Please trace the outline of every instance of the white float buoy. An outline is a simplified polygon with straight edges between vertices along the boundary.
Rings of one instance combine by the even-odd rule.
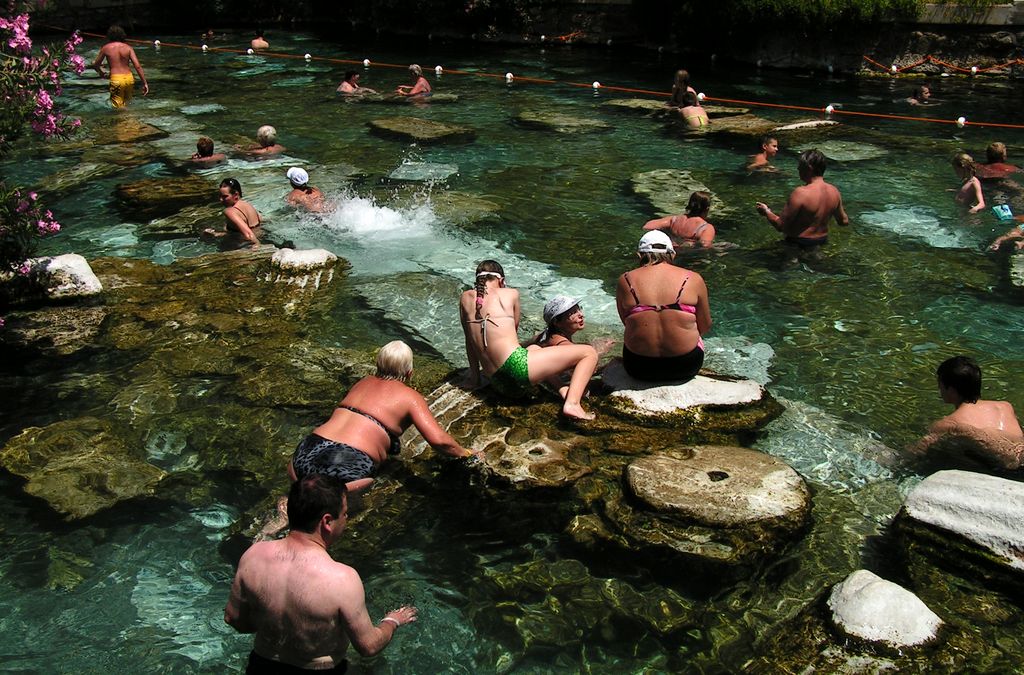
[[[366,69],[367,68],[369,67],[371,63],[369,59],[364,59],[363,61],[363,65]]]
[[[514,78],[513,73],[509,72],[508,71],[505,75],[505,81],[508,83],[512,83],[512,82]]]
[[[547,41],[546,40],[546,35],[543,35],[543,33],[540,37],[540,41],[543,42]]]
[[[208,50],[208,46],[205,44],[202,45],[202,50],[203,52],[207,52]]]
[[[716,61],[717,56],[716,54],[712,54],[710,57],[710,59],[712,63]]]
[[[246,55],[252,55],[254,54],[254,50],[252,48],[248,48],[246,53],[248,54]]]
[[[756,62],[756,66],[759,70],[762,66],[762,60],[760,59],[759,58]]]
[[[835,109],[833,105],[832,104],[828,104],[825,108],[824,110],[827,115],[831,115],[834,111]]]
[[[658,51],[659,54],[663,53],[664,49],[664,47],[663,46],[659,46],[657,51]]]
[[[699,103],[700,102],[704,101],[706,97],[704,93],[700,91],[697,95],[697,99]]]
[[[972,66],[970,70],[972,75],[976,75],[978,71],[978,70],[977,66]]]
[[[594,81],[592,84],[593,89],[597,90],[598,89],[601,87],[601,83],[598,81]]]
[[[892,64],[890,69],[893,74],[896,74],[898,69],[897,70],[897,66],[894,64]]]
[[[305,55],[304,53],[304,58],[306,61],[310,61],[312,58],[311,54],[310,53],[306,53]]]
[[[950,76],[949,73],[945,72],[944,72],[939,76],[945,78]]]
[[[832,64],[828,64],[827,67],[827,72],[830,74],[832,74],[834,69],[833,68]]]
[[[154,40],[153,44],[155,48],[159,49],[161,45],[161,42],[158,38],[157,40]]]
[[[606,45],[610,47],[612,45],[612,41],[613,40],[609,39],[606,41]]]
[[[957,118],[956,123],[959,128],[963,128],[966,124],[967,122],[966,118],[963,116],[961,116]]]
[[[435,69],[435,74],[439,76],[443,73],[443,69],[441,65],[436,65],[434,71]]]

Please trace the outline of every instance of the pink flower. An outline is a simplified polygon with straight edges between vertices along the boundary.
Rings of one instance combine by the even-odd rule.
[[[82,56],[75,54],[70,57],[70,62],[76,74],[82,74],[86,67],[84,58]]]
[[[17,273],[23,276],[27,276],[31,271],[31,266],[28,261],[24,261],[16,270]]]
[[[29,202],[24,200],[20,200],[16,206],[15,213],[23,213],[27,211],[30,206]]]
[[[29,192],[28,195],[29,199],[33,201],[37,200],[38,196],[36,192]]]

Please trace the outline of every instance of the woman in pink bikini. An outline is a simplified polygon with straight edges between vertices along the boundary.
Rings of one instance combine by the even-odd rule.
[[[623,365],[630,377],[650,382],[687,381],[696,376],[703,364],[704,353],[702,336],[710,330],[712,322],[706,285],[701,275],[671,264],[675,254],[670,237],[659,230],[651,230],[640,239],[638,250],[641,266],[619,277],[616,296],[617,308],[624,327]]]
[[[649,221],[644,226],[644,230],[669,230],[671,237],[677,245],[688,247],[710,247],[714,240],[716,232],[714,226],[706,220],[710,208],[711,196],[707,191],[695,191],[690,196],[685,214],[670,216]]]

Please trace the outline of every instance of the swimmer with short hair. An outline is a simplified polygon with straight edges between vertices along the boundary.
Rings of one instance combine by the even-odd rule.
[[[972,157],[962,152],[955,155],[951,163],[958,177],[962,183],[955,197],[957,202],[966,204],[973,200],[975,204],[969,209],[969,213],[977,213],[985,208],[985,202],[981,184],[977,176],[977,166]]]

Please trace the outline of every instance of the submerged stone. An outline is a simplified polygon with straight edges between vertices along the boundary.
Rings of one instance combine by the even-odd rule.
[[[393,94],[378,94],[344,95],[339,97],[347,103],[362,103],[396,105],[404,105],[445,104],[459,102],[460,95],[444,92],[434,92],[428,97],[412,97]]]
[[[541,111],[524,111],[515,116],[515,122],[524,127],[552,131],[565,134],[571,134],[603,132],[612,130],[612,125],[598,119],[575,116],[557,112]]]
[[[834,622],[843,632],[859,638],[875,642],[881,642],[896,648],[917,646],[935,639],[943,621],[923,603],[916,595],[896,584],[881,578],[868,570],[860,569],[852,573],[843,581],[834,587],[827,602]]]
[[[213,201],[217,192],[217,184],[204,178],[193,175],[185,177],[145,179],[131,183],[116,185],[115,196],[119,206],[127,218],[137,221],[168,216],[186,207],[208,204]]]
[[[659,117],[666,116],[675,111],[667,105],[666,101],[654,99],[625,98],[607,100],[601,104],[601,108],[617,111],[642,113],[648,116]]]
[[[985,558],[1019,572],[1024,571],[1024,483],[978,473],[956,470],[945,470],[933,474],[920,483],[907,495],[902,514],[913,521],[924,524],[951,539],[951,544],[966,540],[987,553]],[[963,547],[956,543],[954,551]]]
[[[129,116],[123,115],[116,115],[112,122],[105,126],[91,128],[93,142],[98,145],[119,144],[133,144],[148,140],[160,139],[170,136],[168,132]]]
[[[488,479],[518,490],[526,490],[540,488],[565,488],[591,472],[590,468],[570,460],[568,451],[573,442],[558,441],[542,437],[529,439],[521,443],[510,442],[508,436],[511,429],[504,428],[490,434],[482,434],[473,441],[472,450],[482,452],[481,461],[474,464]]]
[[[421,162],[406,162],[390,173],[388,178],[395,181],[428,182],[444,181],[453,176],[458,174],[459,168],[456,164]]]
[[[739,115],[713,119],[711,125],[707,127],[707,132],[728,134],[757,140],[766,135],[773,134],[789,137],[797,137],[816,133],[836,127],[840,123],[830,120],[806,120],[782,124],[750,114]]]
[[[1009,257],[1009,276],[1011,284],[1018,289],[1024,290],[1024,253],[1017,253]]]
[[[5,316],[5,324],[0,336],[0,342],[9,350],[24,348],[46,354],[69,355],[92,345],[108,312],[105,307],[88,307],[58,306],[23,312],[15,312]]]
[[[186,207],[171,215],[161,218],[154,219],[138,226],[137,231],[141,240],[193,239],[199,236],[203,229],[210,227],[216,228],[221,226],[224,220],[222,208],[216,205],[205,204]]]
[[[372,120],[367,123],[371,130],[380,135],[406,141],[421,143],[432,143],[470,141],[475,138],[475,131],[468,127],[419,118],[403,116]]]
[[[878,158],[889,154],[888,150],[881,147],[854,140],[847,141],[835,139],[830,139],[817,143],[803,143],[793,148],[794,152],[801,152],[814,148],[822,152],[828,159],[841,162],[860,161]]]
[[[312,271],[326,269],[334,266],[339,259],[336,255],[325,249],[294,250],[290,248],[283,248],[275,251],[270,262],[274,268],[285,274],[304,274]]]
[[[121,501],[154,493],[156,486],[165,475],[163,471],[137,458],[137,453],[129,448],[129,441],[109,422],[95,418],[86,417],[58,422],[45,427],[30,427],[9,441],[0,452],[0,464],[12,473],[28,480],[24,491],[48,502],[53,509],[69,520],[81,519],[113,506]]]
[[[662,216],[684,213],[691,194],[696,191],[704,191],[711,194],[711,207],[709,217],[713,222],[716,217],[731,213],[733,209],[723,203],[721,199],[704,184],[694,177],[690,171],[675,169],[659,169],[635,174],[630,178],[633,192],[648,201],[655,210],[655,215]]]
[[[82,162],[63,170],[40,179],[37,188],[39,192],[49,195],[60,195],[80,187],[94,180],[114,174],[121,170],[121,166],[111,163]]]

